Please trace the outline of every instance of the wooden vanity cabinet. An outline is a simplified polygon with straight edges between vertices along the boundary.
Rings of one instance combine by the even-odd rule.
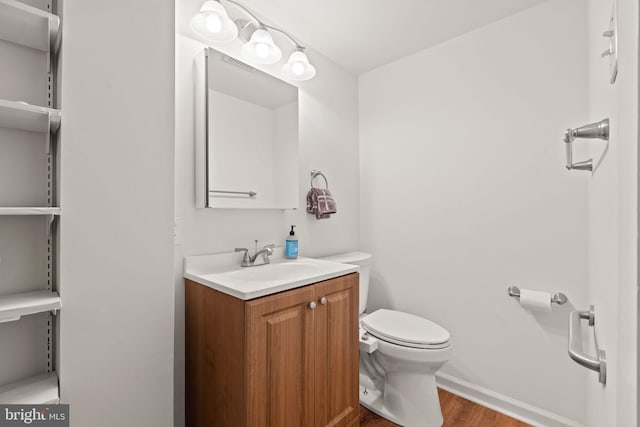
[[[244,301],[186,279],[186,426],[191,427],[348,427],[359,425],[358,371],[359,367],[358,330],[358,272],[252,300]]]

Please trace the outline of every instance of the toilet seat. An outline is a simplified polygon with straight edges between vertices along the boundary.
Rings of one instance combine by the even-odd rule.
[[[433,322],[415,315],[399,311],[383,309],[379,309],[361,319],[361,325],[368,333],[381,340],[401,346],[422,349],[441,349],[449,346],[450,333],[447,330]]]

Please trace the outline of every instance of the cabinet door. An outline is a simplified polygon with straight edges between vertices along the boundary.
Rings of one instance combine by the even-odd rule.
[[[315,315],[315,387],[316,392],[315,427],[331,426],[336,427],[347,426],[359,417],[359,401],[358,386],[359,364],[358,329],[358,292],[359,286],[358,273],[318,283],[314,286],[316,301],[318,305]]]
[[[244,365],[245,343],[245,302],[190,280],[186,280],[185,296],[185,381],[186,427],[218,426],[223,427],[240,427],[244,425],[245,414],[243,381],[245,369]]]
[[[247,418],[247,427],[296,427],[313,426],[314,400],[313,384],[314,316],[317,309],[310,308],[310,303],[314,300],[313,285],[302,288],[246,302],[246,355],[247,373],[246,378]]]

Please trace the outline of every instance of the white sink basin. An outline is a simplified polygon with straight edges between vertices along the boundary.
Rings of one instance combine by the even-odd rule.
[[[304,276],[314,276],[318,273],[323,273],[326,268],[326,264],[317,262],[317,260],[303,258],[289,261],[285,260],[276,261],[269,264],[235,270],[219,274],[226,279],[246,281],[271,281],[276,280],[291,281],[295,281]]]
[[[185,257],[185,270],[184,277],[240,299],[247,300],[271,294],[352,273],[358,271],[358,266],[311,258],[301,258],[290,260],[274,256],[270,264],[248,267],[239,267],[241,257],[237,254],[217,254],[191,257]]]

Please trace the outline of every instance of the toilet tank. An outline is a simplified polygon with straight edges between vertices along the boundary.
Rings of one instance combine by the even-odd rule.
[[[331,261],[349,264],[357,265],[360,267],[359,272],[359,312],[360,314],[364,313],[366,308],[368,295],[370,276],[370,268],[372,260],[372,254],[361,252],[349,252],[346,253],[334,255],[322,258]]]

